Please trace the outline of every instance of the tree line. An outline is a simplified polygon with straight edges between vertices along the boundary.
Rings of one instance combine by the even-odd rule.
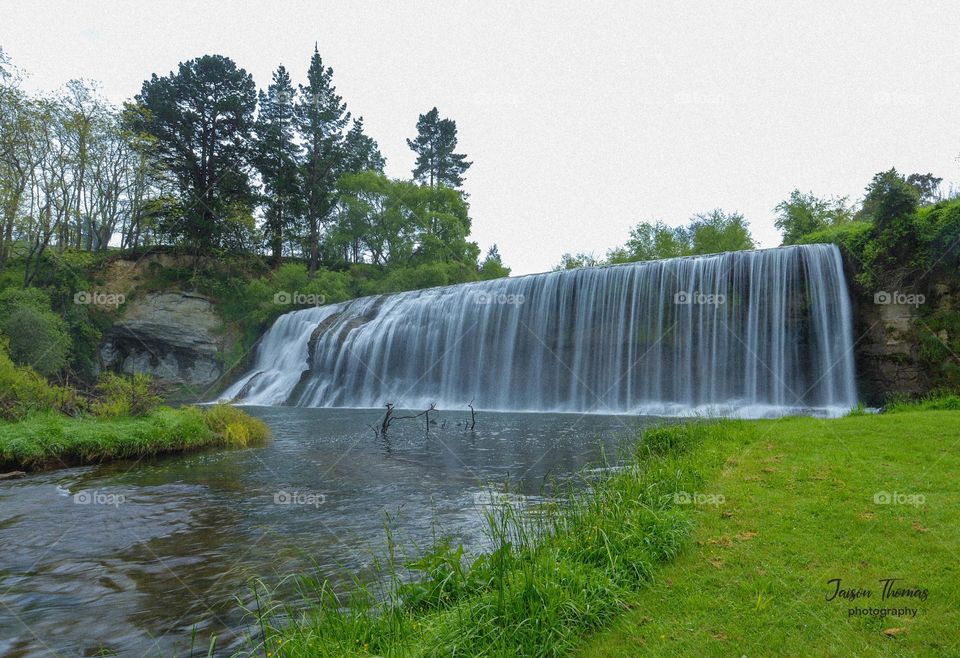
[[[414,137],[406,141],[417,158],[410,180],[389,179],[384,173],[385,160],[376,141],[364,132],[363,118],[352,114],[334,86],[333,71],[314,48],[304,81],[296,85],[286,67],[279,65],[266,89],[258,89],[251,75],[226,56],[206,55],[180,63],[176,71],[146,78],[138,94],[118,109],[105,100],[92,82],[75,80],[53,95],[30,95],[22,89],[23,74],[0,52],[0,272],[14,255],[25,263],[24,285],[28,285],[46,251],[130,249],[170,244],[201,257],[220,252],[263,253],[275,268],[287,257],[305,261],[311,274],[321,267],[342,268],[358,263],[409,268],[426,263],[453,263],[490,277],[506,274],[495,248],[481,264],[477,245],[470,240],[469,207],[461,187],[471,163],[457,148],[457,126],[434,108],[419,116]]]
[[[904,175],[893,168],[876,174],[866,188],[860,204],[851,203],[848,197],[822,197],[795,189],[774,208],[776,229],[781,230],[783,246],[804,243],[821,234],[825,242],[832,241],[828,231],[868,225],[884,230],[897,219],[911,215],[923,207],[928,207],[957,197],[956,190],[942,191],[942,179],[930,173]],[[608,250],[604,259],[585,252],[564,254],[556,270],[680,257],[752,249],[757,247],[743,214],[715,209],[709,212],[694,215],[686,226],[672,227],[661,221],[639,223],[632,228],[625,244]],[[913,238],[902,234],[900,245],[890,244],[889,249],[906,248]]]

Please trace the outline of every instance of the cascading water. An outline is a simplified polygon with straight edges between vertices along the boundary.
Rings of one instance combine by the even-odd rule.
[[[806,245],[547,273],[358,299],[351,302],[291,312],[278,319],[259,344],[254,368],[222,396],[245,404],[332,407],[381,407],[389,401],[403,408],[463,409],[470,401],[479,409],[496,410],[759,416],[800,412],[834,416],[856,405],[851,310],[839,252],[833,245]]]

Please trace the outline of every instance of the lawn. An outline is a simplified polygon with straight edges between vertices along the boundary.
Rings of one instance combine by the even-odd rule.
[[[891,414],[854,416],[830,421],[802,418],[750,423],[705,448],[717,466],[707,471],[703,490],[690,506],[695,526],[693,540],[677,559],[657,572],[654,583],[629,601],[630,610],[608,627],[588,638],[575,652],[581,656],[960,656],[960,493],[960,411],[903,411]],[[891,589],[908,591],[913,596],[883,597],[885,579],[897,579]],[[894,609],[903,614],[881,616],[862,614],[862,609]]]

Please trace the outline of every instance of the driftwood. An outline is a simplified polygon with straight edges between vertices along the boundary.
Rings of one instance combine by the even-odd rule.
[[[431,420],[430,415],[431,412],[439,412],[436,407],[436,403],[431,403],[428,409],[415,414],[405,415],[395,415],[395,404],[389,402],[385,404],[386,411],[378,427],[369,423],[368,425],[376,437],[386,437],[391,426],[395,422],[399,420],[416,419],[421,417],[425,417],[425,429],[428,434],[431,423],[437,425],[437,420]],[[470,430],[474,430],[476,423],[476,414],[472,400],[467,405],[471,413],[469,424],[468,426],[465,422],[464,427],[469,427]],[[440,428],[443,429],[447,426],[445,420]],[[459,428],[459,421],[457,425]]]
[[[385,436],[393,422],[400,420],[411,419],[415,419],[425,415],[426,419],[426,431],[429,432],[430,423],[430,419],[429,415],[431,411],[436,411],[436,404],[432,402],[427,410],[416,414],[400,416],[394,414],[395,405],[392,402],[385,405],[386,411],[378,429],[371,426],[376,436]]]

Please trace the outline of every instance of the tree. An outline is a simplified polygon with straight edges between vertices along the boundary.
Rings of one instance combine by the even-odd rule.
[[[392,180],[378,172],[368,171],[343,176],[340,187],[345,210],[343,219],[338,225],[332,239],[348,262],[368,262],[384,266],[408,266],[438,263],[454,263],[466,266],[476,273],[479,249],[475,243],[467,241],[470,230],[468,208],[460,193],[447,187],[432,188],[401,180]]]
[[[790,193],[789,198],[776,206],[774,210],[777,214],[775,224],[776,228],[783,232],[783,245],[797,244],[805,235],[851,221],[853,214],[847,203],[847,197],[834,199],[818,198],[812,193],[802,194],[798,188]]]
[[[554,271],[558,271],[575,269],[583,267],[592,267],[604,264],[602,260],[598,259],[591,253],[580,252],[576,254],[564,253],[559,264],[554,267]]]
[[[913,214],[920,203],[920,193],[917,188],[910,184],[893,168],[886,171],[877,173],[867,187],[865,197],[858,217],[874,222],[876,229],[882,230],[888,227],[896,220]]]
[[[160,78],[155,74],[145,82],[135,100],[145,111],[128,113],[133,130],[151,135],[156,156],[176,178],[179,194],[180,207],[166,219],[165,229],[173,238],[186,240],[199,254],[212,247],[222,246],[246,220],[253,198],[247,167],[252,157],[251,141],[256,103],[256,89],[252,77],[229,58],[218,55],[205,55],[179,65],[177,72]]]
[[[304,206],[298,161],[301,149],[296,142],[294,119],[294,90],[286,70],[281,64],[274,73],[272,82],[267,91],[259,94],[259,115],[256,123],[255,164],[260,173],[263,189],[262,193],[264,209],[264,233],[270,248],[273,267],[278,267],[281,262],[284,239],[302,214]]]
[[[690,253],[697,255],[752,249],[756,246],[750,234],[748,223],[740,213],[726,213],[718,208],[709,213],[695,215],[688,227],[690,238]]]
[[[332,83],[333,69],[325,66],[315,45],[308,72],[308,84],[300,87],[300,99],[296,106],[296,120],[304,148],[304,156],[301,166],[305,194],[307,231],[306,242],[310,274],[314,273],[319,265],[322,233],[337,202],[337,183],[342,173],[345,154],[343,132],[350,120],[350,115]]]
[[[913,173],[906,178],[906,182],[917,190],[921,204],[929,204],[934,203],[940,199],[940,193],[939,189],[942,179],[934,176],[930,173],[923,174]]]
[[[689,251],[689,237],[685,228],[681,227],[670,227],[659,221],[655,223],[640,222],[631,230],[629,239],[624,246],[610,250],[607,255],[607,260],[611,264],[671,258],[686,255]]]
[[[494,279],[509,276],[510,272],[510,268],[504,266],[497,245],[493,244],[489,249],[484,259],[479,268],[480,278],[484,280]]]
[[[443,186],[458,189],[463,183],[463,174],[473,163],[466,161],[466,155],[455,153],[458,141],[456,123],[450,119],[440,119],[438,109],[435,107],[427,113],[420,115],[417,124],[417,137],[412,140],[408,139],[407,144],[417,155],[416,163],[412,173],[415,180],[433,187]]]
[[[382,172],[386,164],[386,160],[380,151],[376,141],[363,132],[363,117],[356,117],[344,140],[344,156],[343,171],[347,173],[355,173],[365,171],[371,171]]]

